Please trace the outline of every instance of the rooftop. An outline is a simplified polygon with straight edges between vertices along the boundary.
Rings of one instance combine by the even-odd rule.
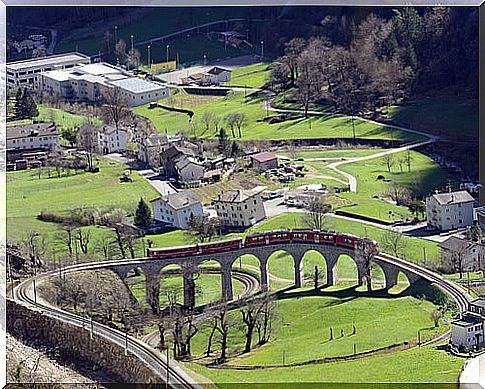
[[[111,84],[119,87],[134,93],[141,93],[153,91],[157,91],[165,88],[165,86],[144,80],[140,78],[135,77],[128,78],[119,80],[111,81]]]
[[[228,202],[233,203],[237,203],[242,202],[262,192],[266,188],[262,186],[258,186],[250,190],[235,189],[222,192],[215,198],[215,201]]]
[[[474,245],[474,243],[457,237],[455,236],[451,236],[451,237],[440,243],[440,247],[449,250],[456,251],[460,251],[465,250],[470,246]]]
[[[66,53],[39,58],[35,58],[24,60],[11,62],[6,65],[7,69],[14,70],[20,70],[26,68],[35,67],[63,65],[65,63],[70,63],[74,62],[79,61],[79,63],[85,63],[90,61],[90,57],[84,54],[76,52],[69,52],[71,53]]]
[[[460,318],[453,321],[452,322],[453,325],[457,325],[463,327],[468,327],[468,326],[476,324],[481,323],[482,320],[478,317],[473,315],[467,314],[465,314]]]
[[[470,305],[476,306],[480,307],[485,308],[485,298],[478,298],[470,302]]]
[[[169,195],[159,198],[166,203],[174,209],[181,209],[188,206],[200,203],[200,198],[193,192],[189,190],[170,194]]]
[[[216,75],[220,74],[224,72],[231,72],[230,70],[219,67],[216,66],[207,71],[207,73]]]
[[[250,156],[250,158],[255,160],[258,162],[266,162],[272,160],[277,159],[276,155],[270,152],[259,152],[261,153],[254,154]]]
[[[14,126],[6,126],[7,134],[7,139],[13,139],[29,137],[38,136],[47,136],[58,135],[59,133],[54,123],[37,123],[33,124]]]
[[[450,192],[434,194],[431,196],[436,199],[438,203],[442,205],[451,204],[465,203],[474,201],[474,199],[467,191],[463,190],[462,191]]]

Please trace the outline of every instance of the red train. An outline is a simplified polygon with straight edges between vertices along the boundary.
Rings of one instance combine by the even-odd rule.
[[[160,258],[182,257],[205,254],[225,252],[246,247],[250,247],[261,246],[284,243],[308,243],[339,246],[350,248],[358,248],[362,243],[368,242],[376,246],[376,242],[365,238],[361,238],[329,231],[307,230],[279,230],[247,235],[244,240],[239,238],[214,242],[197,244],[188,246],[182,246],[174,248],[151,248],[147,250],[147,257]]]

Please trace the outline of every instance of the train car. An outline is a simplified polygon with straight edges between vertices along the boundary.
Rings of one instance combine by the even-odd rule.
[[[272,231],[268,233],[269,237],[269,244],[286,243],[290,243],[291,241],[291,232],[288,230],[280,230],[276,231]]]
[[[293,229],[291,232],[291,241],[295,243],[315,243],[315,240],[318,234],[318,231],[307,230],[299,229]]]
[[[184,246],[173,248],[149,248],[147,251],[147,256],[151,258],[158,258],[162,259],[165,258],[182,257],[187,256],[194,255],[198,253],[198,249],[197,245],[192,245],[188,246]]]
[[[315,243],[322,244],[329,244],[331,245],[336,244],[336,235],[338,235],[334,232],[328,231],[318,231],[315,235]]]
[[[339,246],[347,247],[352,248],[356,248],[359,241],[359,238],[347,235],[337,234],[335,237],[335,243]]]
[[[247,247],[251,247],[265,245],[269,244],[269,234],[267,233],[257,233],[255,234],[251,234],[246,236],[244,242],[244,246]]]
[[[222,241],[198,244],[199,252],[201,254],[205,254],[223,252],[238,249],[242,247],[242,238],[238,238],[236,239],[226,240]]]

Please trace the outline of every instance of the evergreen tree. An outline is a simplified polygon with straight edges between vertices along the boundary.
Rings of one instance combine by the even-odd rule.
[[[151,226],[152,222],[151,210],[144,200],[143,198],[140,198],[135,215],[134,224],[138,227],[144,229],[148,228]]]
[[[24,117],[22,103],[23,102],[22,97],[22,90],[20,87],[17,91],[15,99],[15,106],[14,104],[15,112],[15,117],[16,119],[20,119]]]
[[[38,116],[39,114],[36,103],[30,92],[26,89],[25,89],[22,97],[24,113],[25,113],[25,118],[32,118]]]

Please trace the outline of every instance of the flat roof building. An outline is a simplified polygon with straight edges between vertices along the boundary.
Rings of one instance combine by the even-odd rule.
[[[6,65],[7,81],[7,90],[14,90],[20,87],[26,87],[32,89],[37,89],[39,79],[38,77],[39,73],[55,70],[61,70],[68,69],[81,64],[90,64],[90,57],[84,54],[76,52],[71,52],[69,53],[59,54],[46,57],[23,60],[19,61],[11,62]]]

